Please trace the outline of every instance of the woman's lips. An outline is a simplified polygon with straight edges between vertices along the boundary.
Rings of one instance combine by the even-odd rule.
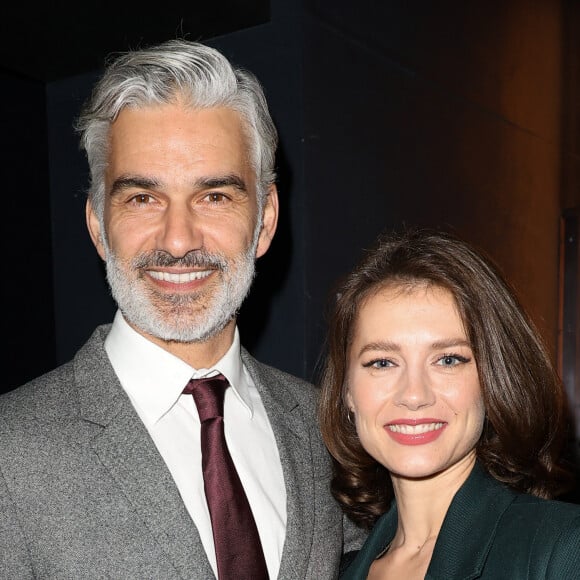
[[[393,440],[403,445],[420,445],[432,442],[438,438],[443,432],[448,423],[440,420],[428,418],[429,419],[413,420],[403,419],[394,421],[387,423],[384,427],[386,431]]]

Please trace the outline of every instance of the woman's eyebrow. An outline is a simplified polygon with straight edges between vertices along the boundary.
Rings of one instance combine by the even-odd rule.
[[[392,351],[397,352],[401,350],[400,345],[394,342],[388,341],[374,341],[364,345],[359,352],[359,356],[369,351],[375,351],[379,350],[388,351]]]
[[[436,341],[431,345],[433,349],[444,349],[452,347],[463,346],[471,348],[471,343],[467,339],[458,337],[456,338],[452,338],[440,340]]]

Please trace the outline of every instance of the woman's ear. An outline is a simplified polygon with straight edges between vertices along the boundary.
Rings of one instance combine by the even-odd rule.
[[[345,400],[348,412],[354,414],[355,410],[354,409],[354,405],[352,397],[350,390],[347,390],[345,394]]]

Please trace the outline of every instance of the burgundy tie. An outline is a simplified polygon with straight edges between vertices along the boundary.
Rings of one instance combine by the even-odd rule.
[[[219,374],[212,377],[190,380],[183,393],[193,395],[198,411],[201,424],[201,439],[202,463],[205,492],[211,518],[218,570],[218,579],[223,580],[268,580],[268,573],[257,528],[243,487],[227,447],[225,439],[223,413],[225,391],[229,384],[223,375]]]

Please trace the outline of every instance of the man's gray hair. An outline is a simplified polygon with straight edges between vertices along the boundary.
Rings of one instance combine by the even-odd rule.
[[[199,43],[182,40],[171,40],[158,45],[122,54],[109,64],[79,116],[76,127],[81,136],[81,145],[86,152],[91,174],[90,200],[98,218],[103,219],[105,190],[104,177],[107,163],[110,127],[124,107],[141,107],[174,102],[178,97],[193,108],[225,107],[238,112],[243,122],[250,149],[250,159],[257,181],[259,207],[262,207],[268,187],[276,178],[274,167],[278,135],[270,114],[261,84],[251,72],[234,66],[219,51]]]

